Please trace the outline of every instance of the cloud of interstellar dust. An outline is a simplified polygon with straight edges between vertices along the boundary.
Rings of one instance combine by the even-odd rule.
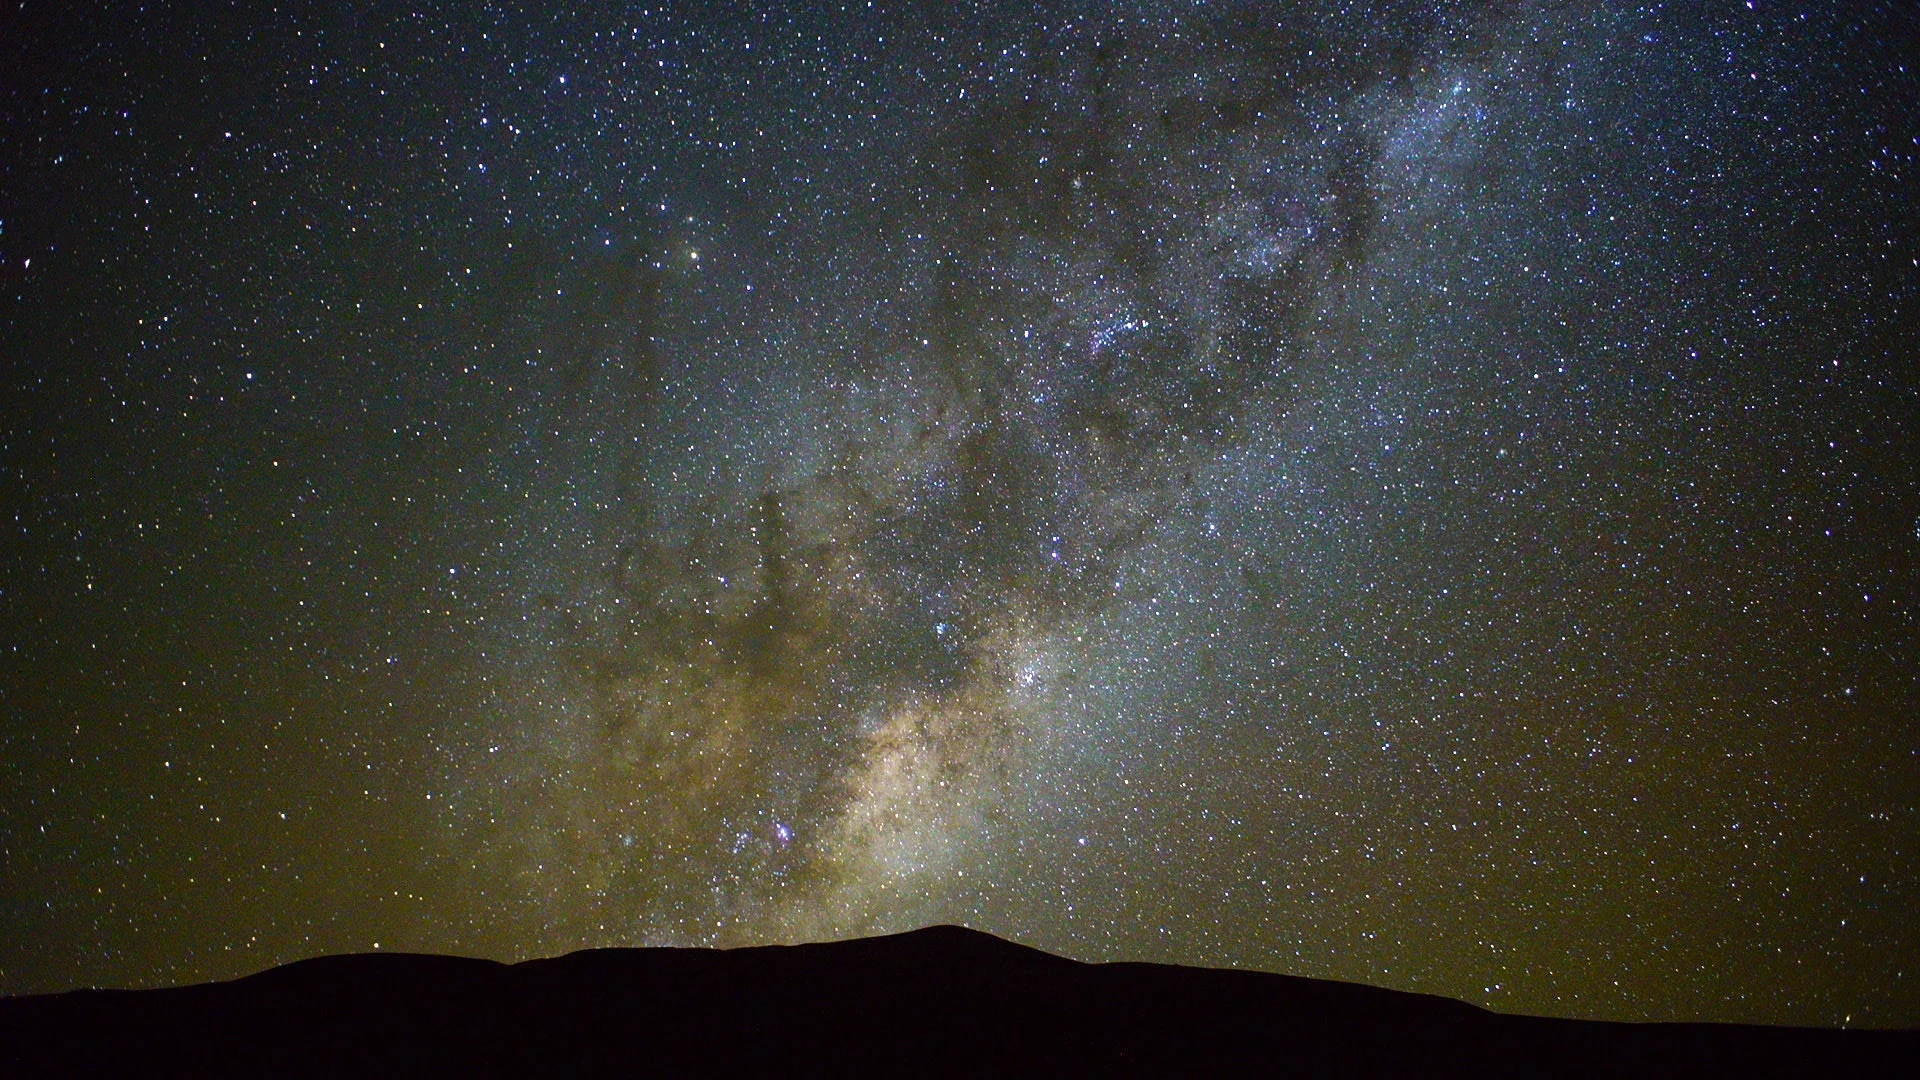
[[[1194,475],[1235,442],[1243,425],[1286,412],[1289,380],[1372,242],[1381,162],[1406,170],[1405,116],[1427,89],[1417,78],[1437,25],[1386,41],[1308,20],[1281,34],[1226,15],[1170,46],[1146,34],[1084,25],[1028,43],[1022,73],[976,95],[867,223],[896,240],[879,280],[847,285],[842,310],[869,310],[883,291],[889,316],[850,351],[807,340],[807,313],[772,311],[772,320],[802,328],[785,350],[809,375],[789,375],[738,428],[772,465],[756,481],[647,417],[654,395],[612,393],[579,417],[588,432],[631,431],[631,452],[574,449],[585,467],[629,476],[580,530],[584,562],[549,569],[532,652],[545,658],[525,709],[542,715],[502,833],[528,894],[550,909],[649,940],[737,941],[832,936],[960,916],[975,855],[1007,839],[1006,808],[1074,726],[1075,641],[1112,599],[1124,563],[1193,500]],[[673,282],[647,276],[647,386],[695,345],[672,341]]]

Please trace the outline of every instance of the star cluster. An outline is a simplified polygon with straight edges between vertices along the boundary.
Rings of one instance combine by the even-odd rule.
[[[1234,4],[591,7],[364,5],[243,13],[38,11],[9,17],[0,214],[7,390],[0,806],[0,990],[222,978],[316,953],[378,947],[524,957],[593,945],[793,942],[960,922],[1074,957],[1243,966],[1442,993],[1505,1010],[1607,1018],[1920,1023],[1916,588],[1920,525],[1914,202],[1920,87],[1902,48],[1920,28],[1898,5]]]

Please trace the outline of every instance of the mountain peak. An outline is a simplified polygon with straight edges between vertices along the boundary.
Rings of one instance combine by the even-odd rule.
[[[1448,999],[1281,975],[1148,964],[1081,964],[961,926],[932,926],[893,935],[825,943],[736,949],[599,949],[512,965],[465,958],[387,953],[311,959],[231,982],[149,991],[90,991],[0,1000],[0,1072],[21,1075],[353,1075],[428,1072],[477,1076],[677,1070],[709,1073],[886,1072],[938,1075],[1068,1072],[1179,1074],[1244,1068],[1375,1073],[1456,1072],[1480,1075],[1710,1075],[1735,1071],[1884,1075],[1920,1074],[1920,1032],[1845,1032],[1710,1025],[1629,1025],[1498,1015]]]

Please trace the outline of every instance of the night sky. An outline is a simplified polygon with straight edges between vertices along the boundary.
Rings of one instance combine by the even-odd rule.
[[[1920,1025],[1920,14],[1908,3],[1272,3],[708,5],[33,3],[0,20],[0,992],[206,981],[328,952],[405,949],[517,959],[609,944],[766,944],[962,923],[1068,956],[1248,967],[1439,993],[1504,1010],[1602,1018]]]

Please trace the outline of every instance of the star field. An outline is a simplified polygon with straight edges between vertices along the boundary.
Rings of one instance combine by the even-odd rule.
[[[1248,967],[1438,993],[1508,1011],[1602,1018],[1920,1024],[1918,671],[1920,245],[1908,226],[1920,164],[1919,22],[1899,5],[1749,4],[1086,5],[304,6],[255,11],[24,9],[0,23],[0,314],[8,406],[0,433],[0,992],[223,979],[314,954],[383,948],[520,958],[608,944],[765,944],[962,923],[1073,957]]]

